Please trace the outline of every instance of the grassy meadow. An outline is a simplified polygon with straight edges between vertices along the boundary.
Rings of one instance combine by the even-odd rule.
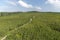
[[[60,13],[54,12],[56,13],[52,12],[16,12],[10,13],[4,12],[6,13],[2,12],[4,13],[0,13],[0,40],[1,40],[5,37],[6,38],[3,40],[60,40]],[[6,37],[4,36],[8,36]]]

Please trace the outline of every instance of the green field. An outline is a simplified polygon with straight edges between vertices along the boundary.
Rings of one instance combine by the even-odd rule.
[[[49,12],[29,12],[21,13],[23,12],[18,12],[16,13],[7,13],[3,14],[5,13],[0,13],[0,40],[60,40],[60,13],[55,12],[57,13]]]

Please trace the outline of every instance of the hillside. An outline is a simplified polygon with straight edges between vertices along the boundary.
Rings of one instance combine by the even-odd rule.
[[[26,13],[19,13],[15,14],[17,13],[5,16],[1,16],[0,19],[0,40],[60,40],[60,14],[58,13],[54,13],[50,12],[52,13],[48,12],[26,12],[28,13],[24,12]]]

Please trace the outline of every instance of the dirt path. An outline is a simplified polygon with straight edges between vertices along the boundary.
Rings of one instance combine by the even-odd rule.
[[[8,35],[4,36],[1,40],[5,40],[7,36]]]
[[[25,23],[27,24],[22,25],[23,27],[25,25],[32,22],[33,18],[30,18],[29,22]],[[2,38],[1,39],[1,40],[5,40],[6,39],[8,35],[6,35]],[[16,29],[17,28],[13,29],[16,30]],[[13,31],[13,30],[12,29],[12,31]]]

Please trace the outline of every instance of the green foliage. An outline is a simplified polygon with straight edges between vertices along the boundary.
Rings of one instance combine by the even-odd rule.
[[[8,37],[4,40],[60,40],[60,14],[59,13],[45,12],[28,12],[22,13],[16,12],[18,13],[13,14],[15,13],[8,14],[10,15],[5,15],[0,17],[0,39],[4,37],[6,34],[7,36]],[[32,22],[30,22],[30,20],[32,17]],[[33,18],[33,16],[34,16],[34,17]]]

